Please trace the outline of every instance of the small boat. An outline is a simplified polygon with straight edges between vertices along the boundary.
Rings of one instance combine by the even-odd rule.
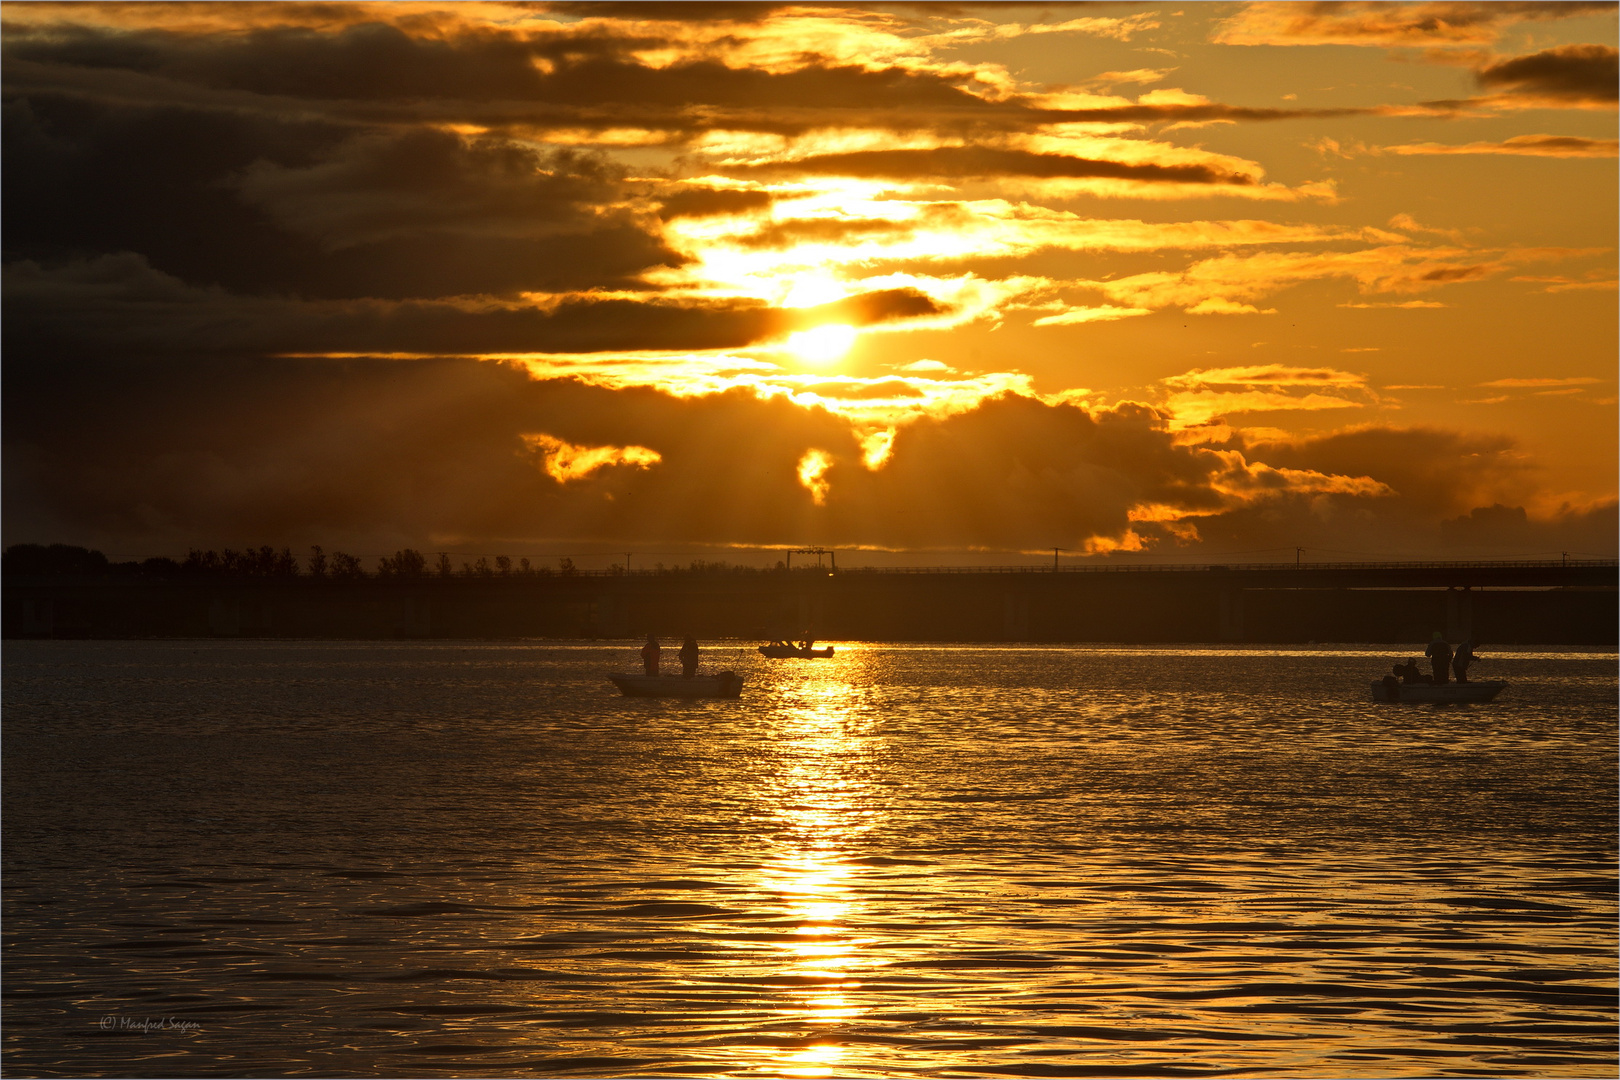
[[[1371,681],[1372,699],[1377,702],[1428,703],[1462,703],[1491,701],[1508,685],[1505,681],[1451,682],[1443,684],[1399,683],[1392,685],[1381,680]]]
[[[833,656],[835,650],[830,645],[819,649],[781,643],[774,643],[770,645],[759,646],[758,650],[763,656],[774,659],[791,658],[825,658]]]
[[[625,697],[739,698],[743,682],[742,678],[732,671],[723,671],[714,675],[685,678],[675,674],[661,675],[630,674],[608,676]]]

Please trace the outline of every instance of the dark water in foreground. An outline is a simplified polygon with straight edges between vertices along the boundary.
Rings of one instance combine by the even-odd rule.
[[[541,643],[9,642],[4,653],[5,1066],[8,1076],[358,1075],[1055,1076],[1615,1076],[1616,660],[1614,653],[1492,651],[1475,675],[1514,682],[1496,704],[1446,707],[1372,704],[1366,683],[1392,662],[1383,650],[847,646],[832,661],[770,662],[726,646],[706,655],[749,676],[741,701],[680,703],[618,699],[603,674],[630,668],[633,646]]]

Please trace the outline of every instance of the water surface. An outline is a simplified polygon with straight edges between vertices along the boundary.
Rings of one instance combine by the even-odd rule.
[[[1367,685],[1397,657],[1377,649],[844,646],[832,660],[766,662],[738,643],[708,648],[704,666],[736,668],[749,680],[739,702],[619,699],[603,676],[636,664],[631,644],[185,642],[7,642],[4,657],[5,1059],[9,1076],[913,1076],[1602,1076],[1616,1073],[1615,653],[1492,650],[1473,674],[1513,683],[1497,702],[1473,707],[1373,704]]]

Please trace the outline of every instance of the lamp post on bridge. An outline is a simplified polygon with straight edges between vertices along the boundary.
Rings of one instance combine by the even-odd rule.
[[[787,555],[786,569],[791,570],[791,558],[793,554],[813,554],[817,556],[818,562],[818,568],[821,564],[821,557],[825,555],[829,557],[831,564],[830,573],[836,573],[836,555],[834,550],[819,548],[789,549]]]

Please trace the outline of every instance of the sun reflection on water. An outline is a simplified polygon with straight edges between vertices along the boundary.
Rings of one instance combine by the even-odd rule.
[[[800,683],[787,687],[776,733],[784,750],[784,768],[762,792],[779,824],[780,853],[763,868],[761,886],[782,898],[792,930],[777,942],[789,988],[785,1015],[830,1038],[835,1027],[856,1021],[864,1010],[860,1000],[861,975],[879,962],[866,949],[874,939],[862,936],[856,843],[880,815],[868,775],[875,738],[856,698],[858,655],[840,657],[838,663],[804,668]],[[783,1075],[813,1077],[837,1075],[844,1046],[820,1042],[782,1047],[769,1069]]]

